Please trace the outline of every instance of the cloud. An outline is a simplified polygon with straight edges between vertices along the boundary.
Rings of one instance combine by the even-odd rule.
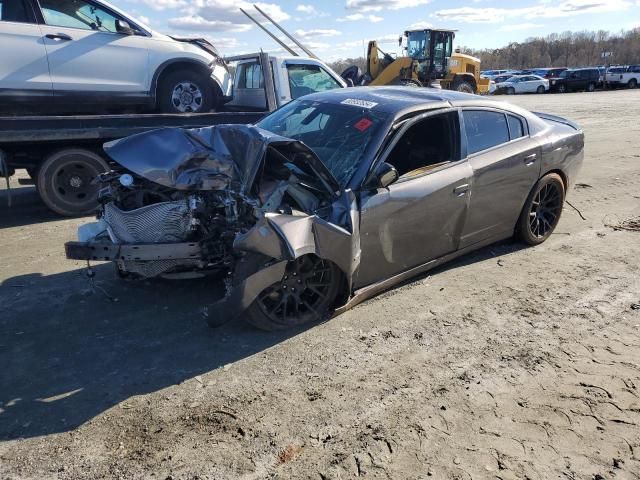
[[[509,32],[527,30],[535,29],[544,27],[544,25],[533,23],[519,23],[521,24],[516,24],[504,25],[497,30],[504,32]]]
[[[355,10],[364,12],[373,11],[378,12],[385,9],[394,10],[415,7],[428,4],[432,0],[346,0],[346,8],[350,10]]]
[[[252,3],[245,1],[223,0],[197,0],[183,10],[184,16],[169,19],[169,26],[176,29],[222,32],[243,32],[251,29],[253,23],[238,9],[243,8],[251,13],[256,12],[256,19],[263,19],[252,7]],[[291,17],[278,5],[271,3],[257,3],[255,4],[277,22],[285,21]],[[176,1],[174,0],[161,0],[165,1]]]
[[[340,31],[333,29],[316,29],[306,30],[300,29],[295,31],[295,35],[299,37],[304,39],[322,37],[329,37],[342,35]]]
[[[346,16],[337,18],[336,21],[340,22],[344,22],[357,21],[366,20],[372,23],[382,22],[383,18],[372,14],[367,15],[360,13],[355,14],[347,15]]]
[[[409,25],[407,29],[410,30],[429,29],[433,27],[433,24],[427,21],[419,21]]]
[[[144,4],[145,4],[155,10],[160,11],[170,9],[174,9],[186,7],[188,3],[186,0],[142,0]]]
[[[538,18],[548,18],[567,17],[587,13],[592,14],[625,10],[632,6],[631,0],[568,0],[552,5],[543,0],[536,5],[530,7],[512,8],[483,8],[463,7],[436,11],[432,16],[445,21],[455,21],[467,23],[498,23],[515,18],[533,19]]]

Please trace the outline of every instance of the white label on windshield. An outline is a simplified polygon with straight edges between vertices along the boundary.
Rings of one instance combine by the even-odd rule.
[[[371,109],[378,105],[378,103],[359,99],[346,99],[341,102],[341,104],[349,105]]]

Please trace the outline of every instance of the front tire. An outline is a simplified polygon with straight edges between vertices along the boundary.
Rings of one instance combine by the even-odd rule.
[[[158,105],[161,112],[177,114],[184,113],[205,113],[215,109],[220,101],[219,94],[211,79],[200,73],[194,71],[184,70],[170,72],[161,81],[158,92]]]
[[[558,91],[560,93],[566,93],[568,92],[568,88],[565,85],[561,84],[560,86],[559,84]]]
[[[594,92],[596,87],[594,83],[589,83],[587,86],[587,92]]]
[[[507,95],[515,95],[516,92],[514,88],[513,87],[509,87],[506,91]]]
[[[245,318],[248,323],[259,329],[268,331],[283,330],[314,322],[320,322],[328,318],[331,314],[342,288],[342,274],[335,264],[314,255],[306,255],[288,263],[283,279],[262,291],[245,313]]]
[[[540,86],[538,87],[536,92],[539,94],[544,94],[545,92],[545,88],[544,86]]]
[[[550,173],[541,178],[532,189],[526,201],[517,224],[516,231],[517,237],[529,245],[539,245],[548,239],[555,229],[560,219],[565,199],[565,187],[562,179],[558,174]]]
[[[92,182],[96,176],[109,170],[108,164],[98,155],[92,151],[81,149],[65,149],[57,152],[49,156],[38,169],[36,177],[37,190],[46,206],[58,214],[65,216],[81,216],[93,214],[97,207],[97,198],[99,187]]]
[[[455,81],[453,85],[453,90],[456,91],[464,93],[474,94],[476,93],[474,85],[468,81],[464,80],[458,80],[460,81]]]
[[[628,82],[627,86],[629,89],[633,89],[637,88],[637,81],[636,79],[632,79]]]

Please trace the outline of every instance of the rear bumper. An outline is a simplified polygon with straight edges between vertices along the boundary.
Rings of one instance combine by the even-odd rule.
[[[109,261],[148,261],[167,260],[190,259],[192,260],[201,258],[201,252],[199,244],[195,243],[144,244],[131,244],[117,245],[112,243],[82,242],[67,242],[65,245],[65,252],[68,259],[78,260]]]

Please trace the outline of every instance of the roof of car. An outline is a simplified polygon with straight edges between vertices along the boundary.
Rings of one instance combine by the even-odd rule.
[[[394,114],[412,107],[437,108],[447,103],[459,101],[478,100],[478,96],[455,91],[426,88],[395,86],[379,87],[359,87],[343,89],[337,89],[311,94],[303,98],[307,100],[342,103],[356,105],[360,103],[368,108]]]

